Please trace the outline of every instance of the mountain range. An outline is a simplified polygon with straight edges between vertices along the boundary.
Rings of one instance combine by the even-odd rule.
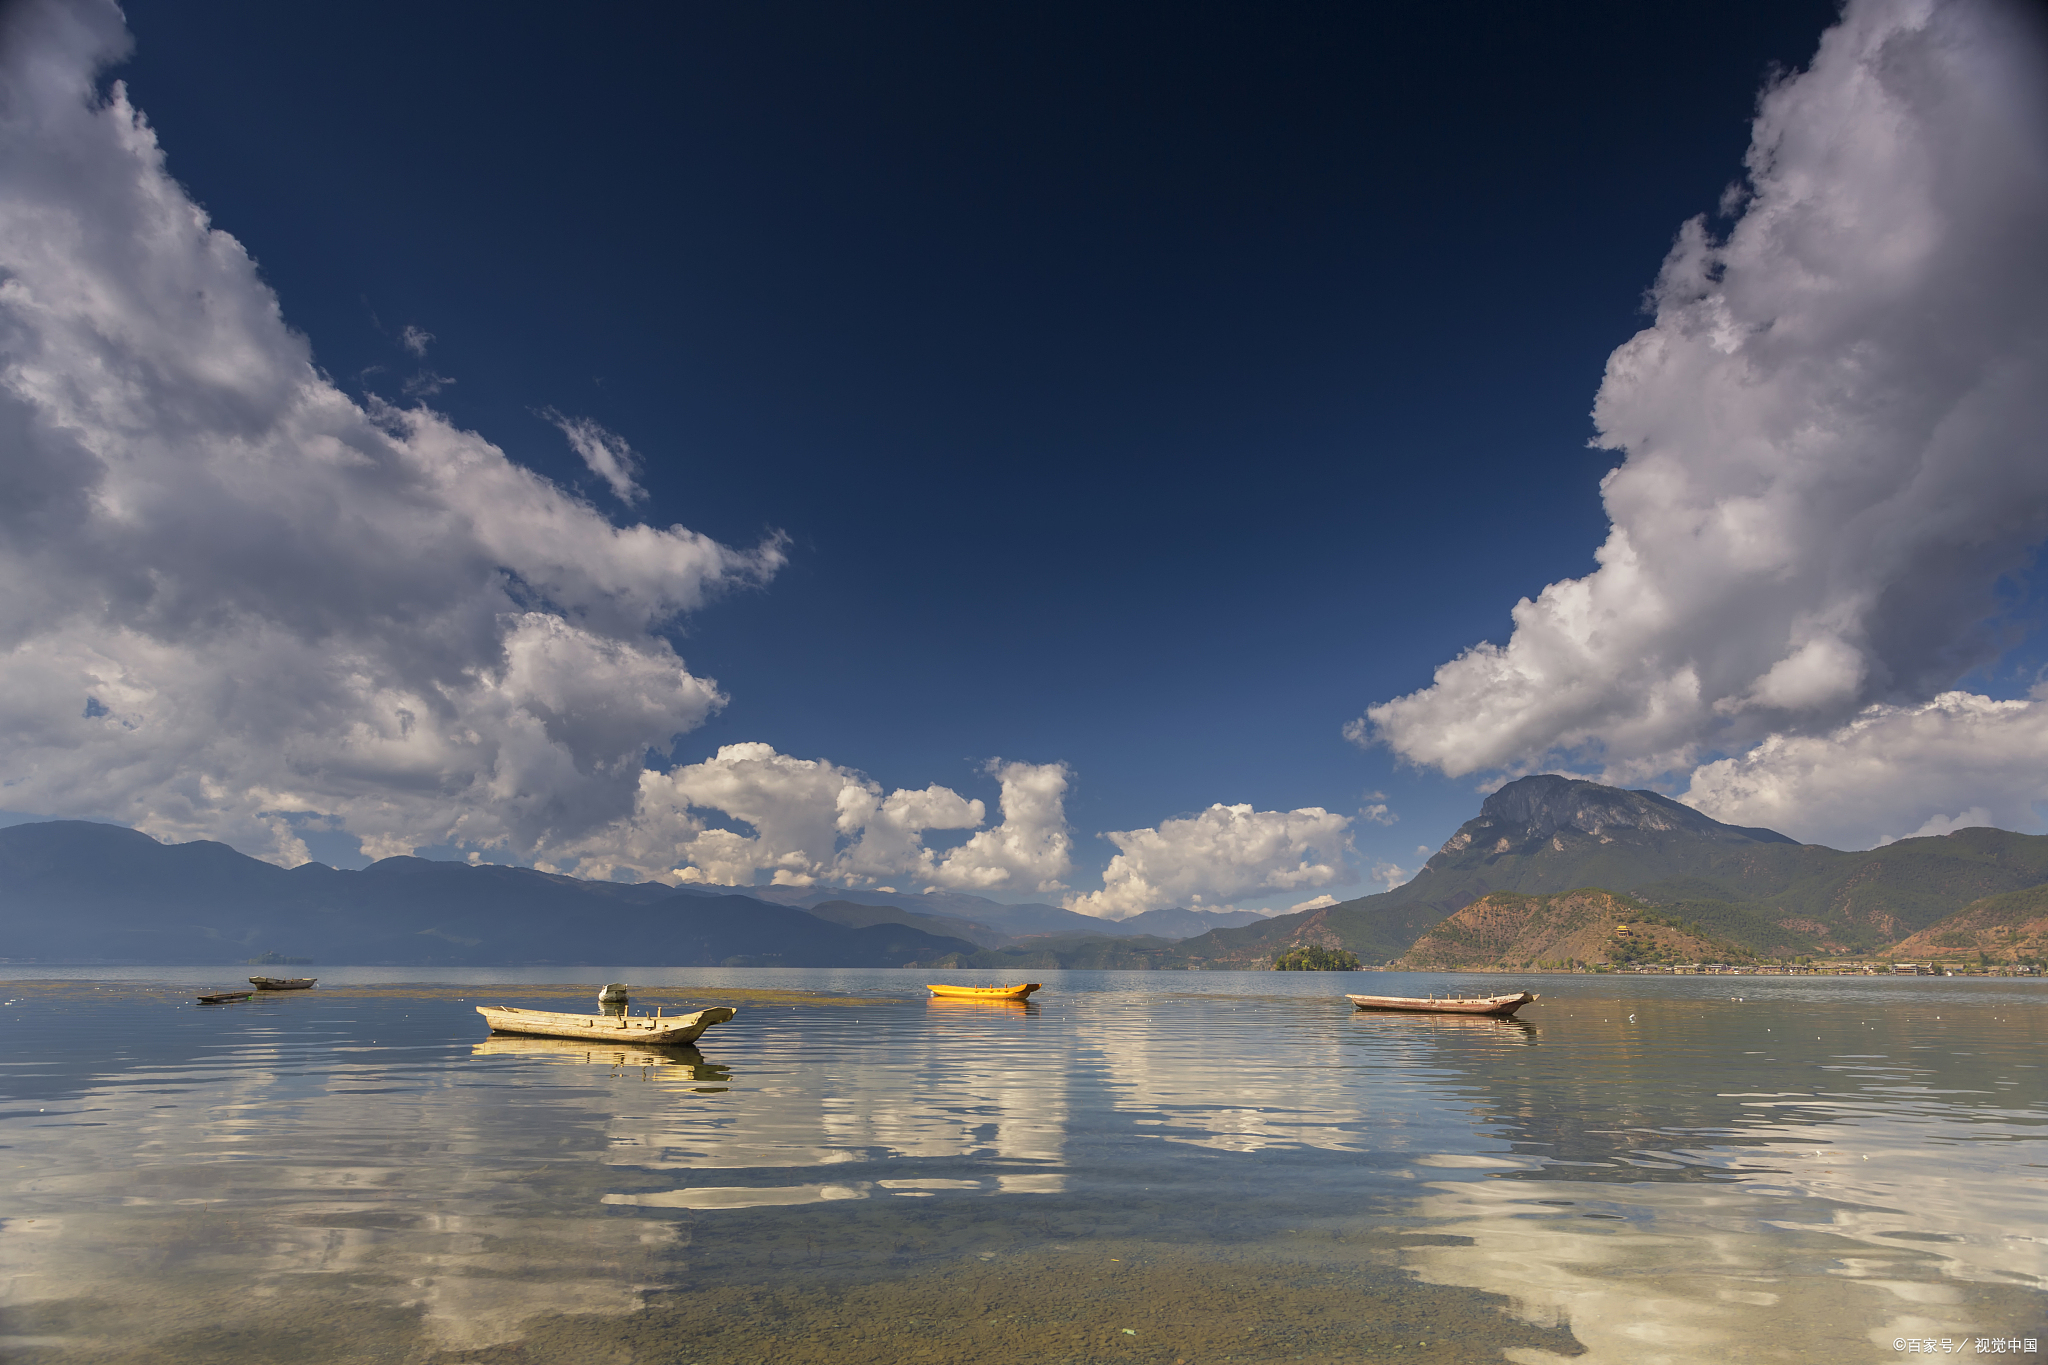
[[[118,826],[66,821],[0,828],[0,955],[17,962],[219,963],[275,953],[322,962],[434,966],[532,963],[690,965],[881,966],[977,947],[971,942],[892,922],[853,927],[824,920],[797,909],[733,895],[679,896],[666,886],[589,882],[530,870],[392,857],[355,872],[309,863],[287,871],[207,840],[171,846]]]
[[[1983,898],[1897,944],[1891,951],[1901,960],[1958,963],[2003,963],[2027,961],[2041,966],[2048,957],[2048,886],[2038,886]]]
[[[1110,942],[1122,935],[1161,948],[1170,938],[1258,919],[1252,912],[1153,911],[1118,924],[1043,905],[1010,906],[958,893],[888,898],[840,890],[666,886],[589,881],[527,869],[397,857],[354,871],[310,863],[288,871],[209,840],[168,846],[134,830],[93,822],[51,821],[0,828],[0,960],[53,962],[220,963],[271,954],[368,965],[621,964],[672,965],[895,966],[953,958],[1047,933],[1089,932]]]
[[[1708,937],[1762,956],[1871,954],[1934,925],[1979,900],[2048,883],[2048,838],[1977,827],[1852,853],[1801,843],[1773,830],[1727,825],[1653,792],[1624,790],[1554,774],[1510,782],[1491,795],[1410,882],[1394,890],[1236,928],[1222,928],[1169,946],[1159,966],[1241,966],[1266,961],[1294,946],[1343,947],[1369,962],[1397,961],[1431,929],[1471,903],[1498,891],[1545,896],[1588,887],[1624,895],[1668,917],[1693,923]]]
[[[1178,908],[1157,908],[1120,920],[1108,920],[1042,903],[1007,904],[965,893],[934,890],[912,895],[890,891],[808,887],[685,887],[675,888],[686,894],[713,895],[735,894],[809,910],[830,902],[896,908],[907,914],[941,919],[956,924],[952,932],[990,946],[1042,935],[1186,938],[1215,928],[1240,926],[1261,921],[1267,916],[1248,910],[1203,911]],[[980,934],[959,932],[958,921],[965,921]]]
[[[160,962],[231,962],[269,952],[335,963],[444,965],[641,963],[647,965],[950,966],[991,969],[1262,967],[1293,947],[1344,948],[1369,963],[1479,965],[1476,945],[1495,944],[1502,963],[1586,958],[1593,926],[1623,915],[1656,920],[1667,951],[1715,956],[1873,955],[1890,944],[1909,954],[2015,960],[2048,951],[2048,838],[1977,827],[1854,853],[1799,843],[1773,830],[1724,824],[1660,795],[1546,774],[1513,781],[1494,792],[1409,883],[1384,893],[1279,916],[1163,908],[1114,923],[1043,904],[1008,905],[967,894],[593,882],[527,869],[393,857],[352,872],[310,863],[288,871],[208,841],[168,845],[121,826],[61,820],[0,828],[0,960]]]

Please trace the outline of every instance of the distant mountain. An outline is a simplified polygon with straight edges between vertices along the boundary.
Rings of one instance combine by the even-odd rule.
[[[1746,879],[1733,876],[1679,877],[1634,888],[1634,893],[1725,936],[1752,943],[1774,955],[1807,952],[1868,954],[1885,944],[1912,935],[1981,898],[2048,883],[2048,838],[1974,827],[1939,836],[1903,840],[1854,854],[1807,845],[1777,866],[1762,866]]]
[[[685,887],[678,890],[697,895],[738,894],[782,904],[810,908],[830,902],[899,908],[909,914],[962,919],[986,933],[1012,939],[1037,935],[1186,938],[1220,927],[1232,927],[1261,921],[1266,917],[1254,911],[1204,911],[1173,908],[1156,909],[1119,921],[1103,919],[1041,903],[1007,904],[964,893],[935,891],[919,894],[818,887]],[[974,932],[960,935],[982,941]]]
[[[687,894],[710,895],[739,895],[804,909],[832,901],[875,906],[894,906],[918,914],[959,918],[1000,930],[999,922],[1008,912],[1021,911],[1028,920],[1038,911],[1051,911],[1056,917],[1071,914],[1050,905],[1015,906],[966,893],[932,890],[921,894],[897,891],[864,890],[827,886],[708,886],[687,884],[676,889]]]
[[[117,826],[59,821],[0,828],[0,958],[47,962],[230,963],[271,952],[329,963],[418,966],[540,964],[887,966],[979,949],[970,941],[899,923],[844,925],[789,907],[733,895],[688,896],[663,885],[590,882],[523,869],[391,858],[355,872],[308,864],[288,872],[207,840],[171,846]]]
[[[845,900],[828,900],[808,907],[805,913],[848,927],[863,927],[887,923],[910,926],[935,935],[967,940],[980,947],[996,947],[1013,941],[1012,937],[979,923],[946,915],[922,914],[893,905],[873,905]]]
[[[651,965],[885,966],[936,962],[958,953],[978,966],[1255,967],[1298,945],[1345,949],[1372,963],[1396,961],[1456,912],[1497,892],[1546,897],[1601,886],[1715,941],[1766,956],[1873,953],[1890,943],[1896,956],[2036,951],[2025,898],[1983,908],[1976,919],[1946,920],[1986,899],[2048,886],[2048,837],[1973,828],[1856,853],[1798,844],[1770,830],[1725,825],[1657,794],[1544,775],[1497,790],[1408,884],[1386,893],[1269,919],[1171,908],[1112,922],[1041,904],[1009,905],[959,893],[910,896],[813,888],[718,888],[594,882],[524,869],[392,858],[355,872],[311,864],[287,871],[207,840],[169,846],[119,826],[59,820],[0,828],[0,959],[228,964],[268,952],[332,963],[448,965],[645,963]]]
[[[2048,967],[2048,886],[2039,886],[1980,899],[1884,950],[1883,956],[1895,961],[1942,962],[1972,966],[2028,964]]]
[[[1086,934],[1119,936],[1124,933],[1119,922],[1100,919],[1046,904],[1028,903],[1010,905],[984,900],[971,914],[974,920],[991,926],[1013,938],[1032,935],[1051,934],[1063,935]],[[904,898],[898,902],[911,901],[922,909],[925,903],[939,900],[936,895]],[[951,904],[982,899],[954,894],[947,899]],[[933,910],[945,913],[965,913],[934,905]]]
[[[1143,912],[1120,921],[1112,922],[1118,936],[1146,936],[1177,940],[1193,937],[1218,928],[1236,927],[1264,922],[1268,917],[1256,911],[1232,910],[1213,911],[1176,908],[1161,908]]]
[[[1047,970],[1153,970],[1174,946],[1173,940],[1146,936],[1116,938],[1102,935],[1066,936],[1036,936],[1016,941],[1009,946],[968,953],[951,953],[912,964],[919,967],[984,969],[1011,974]]]
[[[959,893],[905,896],[811,888],[718,888],[596,882],[516,868],[393,857],[353,872],[311,863],[288,871],[207,840],[169,846],[119,825],[51,820],[0,828],[0,960],[48,962],[235,963],[267,953],[325,962],[404,965],[595,964],[627,960],[654,965],[890,966],[998,947],[1027,935],[1138,941],[1157,949],[1173,938],[1256,915],[1165,910],[1116,923],[1041,904],[1010,905]]]
[[[1439,921],[1496,890],[1543,895],[1602,886],[1652,904],[1668,915],[1696,922],[1710,935],[1770,956],[1809,952],[1864,952],[1931,924],[1979,897],[2048,882],[2048,837],[1972,828],[1941,837],[1905,840],[1867,852],[1844,852],[1796,842],[1771,830],[1727,825],[1654,793],[1547,775],[1521,779],[1495,791],[1409,883],[1388,892],[1241,928],[1217,930],[1177,945],[1171,957],[1198,965],[1252,965],[1298,944],[1348,949],[1370,963],[1396,960]]]
[[[1593,887],[1545,897],[1498,891],[1470,903],[1423,934],[1396,965],[1409,970],[1480,970],[1653,962],[1744,962],[1754,955],[1747,950],[1667,919],[1644,904]]]

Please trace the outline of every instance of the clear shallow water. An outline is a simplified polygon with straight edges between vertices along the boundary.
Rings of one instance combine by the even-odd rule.
[[[1897,1359],[1897,1338],[2048,1337],[2048,988],[2014,980],[1532,978],[1545,997],[1519,1023],[1351,1013],[1339,993],[1495,988],[1501,978],[1268,973],[1054,973],[1032,1008],[927,1002],[916,973],[614,969],[564,984],[561,969],[432,973],[322,967],[319,990],[201,1009],[189,989],[234,983],[231,970],[44,968],[0,987],[0,1356],[10,1361],[598,1362],[1586,1360],[1612,1362]],[[695,1057],[487,1038],[476,1003],[590,1009],[601,980],[633,981],[636,1006],[738,1004]]]

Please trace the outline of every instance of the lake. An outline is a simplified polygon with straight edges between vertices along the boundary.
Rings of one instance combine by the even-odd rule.
[[[437,970],[321,967],[317,990],[200,1008],[193,987],[234,985],[249,969],[15,967],[1,989],[0,1357],[12,1362],[475,1362],[648,1363],[1452,1361],[1870,1361],[2008,1347],[2023,1360],[2048,1333],[2048,984],[2010,979],[1528,977],[1543,997],[1518,1022],[1354,1013],[1340,993],[1491,992],[1507,979],[1374,973],[1049,973],[1030,1007],[928,1001],[922,979],[993,980],[972,973],[614,968]],[[486,1036],[477,1003],[591,1011],[604,980],[632,982],[635,1008],[738,1007],[692,1055]]]

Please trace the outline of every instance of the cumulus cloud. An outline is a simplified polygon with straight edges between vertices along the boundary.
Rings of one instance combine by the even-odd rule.
[[[622,502],[630,503],[646,498],[646,492],[636,481],[641,459],[625,439],[591,419],[567,416],[549,407],[541,414],[561,430],[575,452],[592,472],[602,479]]]
[[[1682,800],[1728,823],[1769,826],[1807,842],[1854,848],[1977,825],[2025,830],[2038,824],[2037,804],[2048,800],[2048,703],[2038,700],[1997,701],[1964,692],[1948,692],[1918,706],[1875,705],[1839,729],[1813,736],[1776,735],[1744,754],[1698,767]]]
[[[1325,893],[1290,906],[1287,913],[1293,913],[1330,907],[1340,903],[1337,898],[1329,894]]]
[[[765,873],[774,885],[808,886],[823,883],[879,886],[892,878],[977,890],[1055,890],[1071,868],[1063,798],[1069,777],[1063,764],[992,763],[988,770],[999,779],[1002,822],[985,830],[986,806],[939,785],[888,792],[862,773],[821,759],[792,758],[763,743],[724,745],[713,758],[664,773],[643,772],[633,817],[568,851],[587,876],[624,871],[687,883],[750,886]],[[924,844],[927,830],[978,830],[966,843],[941,853]],[[712,824],[712,814],[749,827],[743,832]]]
[[[2020,723],[2001,704],[1934,699],[2010,643],[1999,631],[1999,581],[2026,566],[2048,523],[2048,71],[2031,14],[1987,0],[1851,0],[1807,71],[1776,82],[1761,98],[1735,221],[1721,238],[1701,218],[1684,225],[1652,292],[1656,321],[1612,354],[1594,411],[1600,445],[1626,454],[1601,487],[1612,526],[1592,572],[1519,602],[1508,644],[1481,643],[1437,669],[1431,686],[1374,707],[1347,732],[1450,775],[1587,763],[1630,781],[1756,749],[1703,767],[1692,788],[1705,809],[1760,811],[1778,788],[1850,802],[1814,828],[1851,830],[1851,782],[1822,777],[1837,744],[1847,772],[1872,736],[1942,735],[1961,783],[1973,725],[2003,735]],[[1915,809],[2016,808],[1935,784]],[[1904,806],[1881,817],[1907,829],[1920,823]]]
[[[985,805],[980,799],[967,799],[950,789],[933,783],[922,789],[899,789],[882,798],[877,785],[869,783],[841,794],[840,817],[844,829],[859,836],[839,857],[840,875],[848,881],[875,881],[895,875],[910,880],[936,881],[942,870],[931,850],[923,846],[923,834],[930,830],[978,829],[985,820]],[[1054,816],[1063,832],[1063,811],[1055,809]],[[999,800],[1008,816],[1010,808]]]
[[[1071,839],[1064,812],[1064,799],[1072,777],[1065,764],[1033,765],[996,759],[986,769],[999,779],[1002,824],[979,832],[944,857],[930,878],[939,885],[962,890],[985,890],[1015,885],[1047,894],[1065,889],[1062,879],[1072,872]]]
[[[1253,893],[1331,885],[1343,876],[1344,856],[1350,851],[1349,818],[1315,807],[1282,812],[1216,804],[1195,816],[1162,822],[1158,827],[1105,834],[1119,849],[1104,872],[1104,890],[1066,898],[1066,908],[1115,920],[1167,905],[1224,902]]]
[[[680,527],[620,526],[428,409],[358,404],[326,381],[239,242],[214,226],[169,175],[155,135],[118,84],[102,99],[93,82],[129,41],[111,3],[26,0],[5,11],[0,51],[0,521],[0,753],[8,808],[120,818],[163,838],[219,837],[289,864],[305,858],[300,828],[345,829],[373,856],[454,842],[547,859],[630,816],[640,793],[644,754],[698,724],[723,701],[714,682],[689,673],[661,632],[721,588],[764,581],[782,561],[779,541],[737,551]]]

